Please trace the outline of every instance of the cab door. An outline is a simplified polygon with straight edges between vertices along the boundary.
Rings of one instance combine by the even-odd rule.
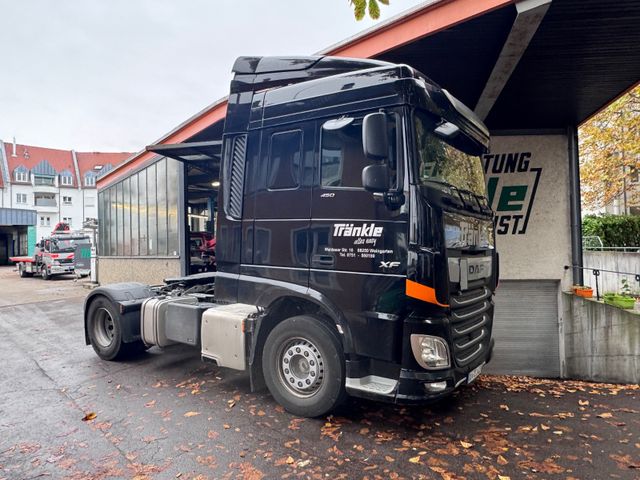
[[[292,283],[307,287],[309,271],[309,232],[315,137],[315,122],[265,129],[262,133],[259,161],[254,165],[252,210],[254,220],[252,262],[243,269],[244,273],[260,277]]]
[[[400,190],[391,203],[389,195],[372,193],[364,189],[362,183],[362,169],[376,162],[364,155],[362,137],[362,122],[364,115],[328,120],[320,124],[316,173],[311,203],[310,264],[309,288],[319,291],[340,308],[349,322],[356,353],[387,360],[397,360],[400,346],[401,326],[397,316],[402,310],[407,259],[407,204],[402,193],[403,184],[402,149],[398,148],[400,135],[400,114],[392,111],[388,113],[389,156],[388,163],[392,190]]]

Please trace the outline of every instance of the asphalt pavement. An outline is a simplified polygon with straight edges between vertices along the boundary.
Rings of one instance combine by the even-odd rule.
[[[274,478],[355,479],[581,479],[640,479],[640,388],[636,385],[612,385],[515,377],[481,376],[475,384],[465,388],[446,401],[431,406],[405,407],[352,399],[331,417],[303,420],[287,413],[265,392],[251,393],[247,375],[201,363],[197,349],[178,346],[161,351],[154,348],[136,360],[119,363],[102,362],[83,341],[82,301],[88,292],[79,282],[61,278],[46,282],[40,279],[21,279],[9,268],[0,266],[0,480],[45,478],[94,479],[122,478],[149,479],[270,479]]]

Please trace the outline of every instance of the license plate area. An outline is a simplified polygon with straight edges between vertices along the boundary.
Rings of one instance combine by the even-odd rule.
[[[473,382],[481,373],[484,363],[483,363],[469,372],[467,379],[467,384],[469,384]]]

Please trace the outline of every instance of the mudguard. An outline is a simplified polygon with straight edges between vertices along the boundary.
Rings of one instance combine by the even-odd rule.
[[[97,296],[101,296],[105,297],[111,301],[120,315],[121,321],[123,328],[123,342],[130,343],[141,339],[140,330],[140,309],[142,304],[145,299],[156,295],[151,289],[149,285],[135,282],[111,284],[99,287],[91,291],[85,300],[84,305],[84,319],[85,341],[88,346],[90,344],[87,327],[87,317],[88,309],[91,303]]]

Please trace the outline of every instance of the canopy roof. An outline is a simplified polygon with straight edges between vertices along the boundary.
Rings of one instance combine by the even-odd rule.
[[[640,0],[435,0],[426,3],[326,50],[321,54],[375,59],[408,64],[423,72],[461,100],[482,118],[493,133],[498,131],[531,130],[538,131],[563,129],[580,124],[640,81]],[[156,143],[220,140],[226,107],[226,101],[219,101],[185,122]],[[131,168],[149,159],[150,152],[142,152],[102,178],[99,186],[105,186],[123,176]]]

